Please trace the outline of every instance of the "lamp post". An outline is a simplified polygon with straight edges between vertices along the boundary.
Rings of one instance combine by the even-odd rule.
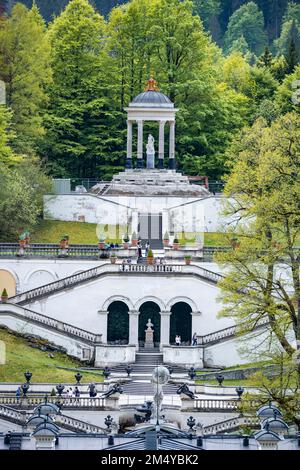
[[[82,376],[78,371],[75,376],[77,386],[78,385],[80,385],[80,382],[82,378]]]
[[[24,373],[25,378],[28,384],[29,384],[32,377],[32,373],[28,371]]]

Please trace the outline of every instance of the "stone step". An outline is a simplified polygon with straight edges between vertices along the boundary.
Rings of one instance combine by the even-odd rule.
[[[135,395],[153,395],[155,392],[154,386],[150,381],[148,382],[142,382],[134,381],[123,386],[123,392],[124,394]],[[176,392],[179,386],[171,384],[166,384],[163,388],[163,393],[167,395],[176,395]]]

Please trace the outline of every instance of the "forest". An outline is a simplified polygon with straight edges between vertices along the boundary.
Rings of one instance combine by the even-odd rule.
[[[80,0],[44,2],[35,2],[2,2],[0,25],[0,79],[5,85],[5,99],[0,106],[0,177],[7,182],[2,185],[2,201],[11,193],[11,186],[22,180],[22,198],[28,185],[28,201],[35,201],[37,207],[29,212],[32,219],[39,213],[41,201],[29,192],[49,183],[49,177],[92,178],[110,179],[114,173],[123,169],[126,150],[126,115],[123,108],[139,93],[144,90],[146,79],[153,73],[161,91],[169,96],[179,109],[176,130],[176,157],[178,169],[186,174],[207,176],[212,180],[221,180],[231,169],[237,151],[234,144],[245,129],[249,129],[261,118],[268,126],[289,112],[299,113],[300,47],[300,4],[292,1],[248,1],[132,0],[109,11],[102,11],[103,3],[112,7],[114,2]],[[157,140],[158,129],[149,125],[149,130]],[[52,10],[46,9],[51,4]]]

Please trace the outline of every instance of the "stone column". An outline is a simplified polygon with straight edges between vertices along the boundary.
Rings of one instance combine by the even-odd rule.
[[[136,345],[138,348],[138,340],[139,320],[139,313],[141,313],[137,310],[129,310],[128,315],[129,313],[129,344],[132,345]]]
[[[132,121],[127,121],[127,155],[125,167],[127,169],[131,169],[132,167],[132,123],[133,125]]]
[[[141,120],[139,121],[137,121],[138,127],[138,137],[137,156],[137,168],[143,168],[143,121]]]
[[[164,165],[163,166],[164,160],[164,135],[165,121],[160,121],[159,124],[159,152],[158,169],[163,169]]]
[[[161,350],[164,345],[169,345],[170,343],[170,321],[171,311],[162,311],[160,312],[161,320],[161,324],[160,329],[161,327],[160,336],[160,348]]]
[[[108,320],[108,311],[103,311],[99,310],[98,313],[100,316],[100,322],[102,338],[102,342],[103,344],[107,344],[107,338]]]
[[[170,124],[169,146],[169,169],[174,170],[175,170],[175,121],[171,121]]]
[[[192,335],[196,332],[199,337],[201,334],[201,332],[199,330],[198,321],[202,314],[200,311],[194,311],[190,314],[192,315],[192,330],[191,335],[194,336]]]

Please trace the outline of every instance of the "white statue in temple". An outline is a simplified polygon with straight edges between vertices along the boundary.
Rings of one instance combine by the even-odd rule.
[[[147,162],[147,169],[154,169],[155,165],[155,154],[154,139],[152,135],[150,134],[148,137],[148,142],[146,146]]]

